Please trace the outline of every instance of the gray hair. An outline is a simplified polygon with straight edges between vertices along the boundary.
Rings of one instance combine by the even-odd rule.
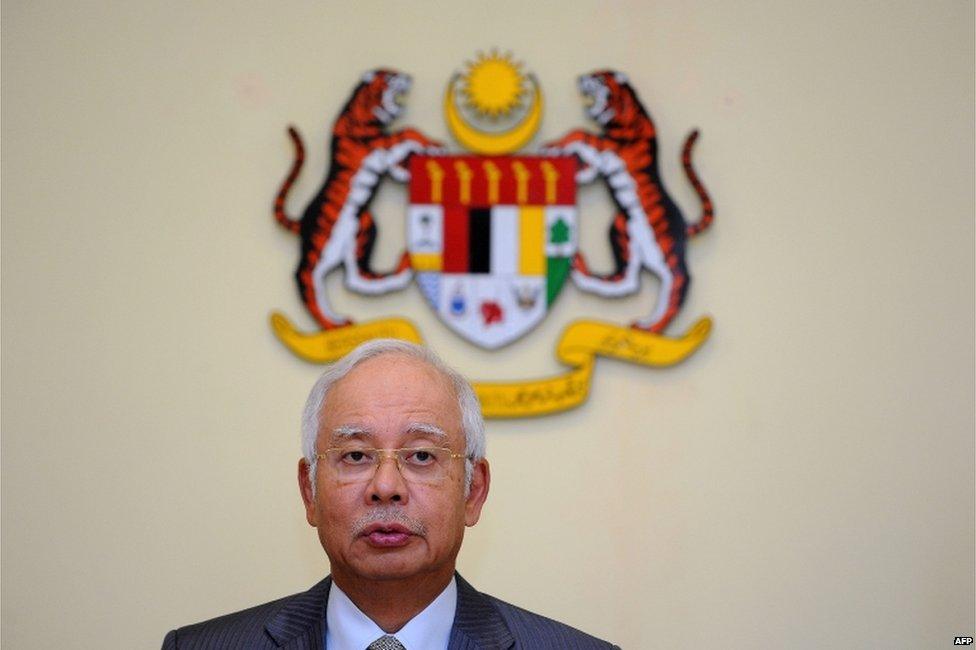
[[[388,354],[401,355],[422,361],[449,379],[457,395],[461,418],[461,429],[465,439],[465,495],[469,491],[472,479],[474,462],[484,458],[486,449],[485,428],[479,401],[470,383],[458,372],[446,364],[429,348],[396,339],[374,339],[360,345],[323,373],[313,386],[307,399],[302,418],[302,453],[308,465],[309,477],[314,495],[317,458],[316,442],[320,432],[323,405],[330,389],[358,365],[369,359]]]

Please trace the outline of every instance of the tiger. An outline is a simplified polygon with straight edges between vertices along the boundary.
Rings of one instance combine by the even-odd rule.
[[[385,273],[373,271],[371,261],[377,230],[373,217],[368,209],[380,181],[385,175],[402,184],[409,181],[408,158],[417,152],[442,150],[442,145],[411,128],[389,133],[388,126],[403,110],[402,100],[412,84],[409,75],[385,69],[376,69],[364,74],[333,124],[328,175],[300,219],[290,218],[285,209],[286,199],[303,166],[305,154],[302,138],[293,125],[287,129],[295,151],[294,162],[274,201],[274,217],[281,226],[301,238],[301,254],[295,277],[301,300],[322,329],[327,330],[351,324],[352,319],[336,314],[328,300],[325,287],[326,276],[337,267],[343,266],[346,287],[361,293],[380,294],[403,289],[413,279],[409,255],[404,250],[395,269]]]
[[[706,230],[715,218],[712,201],[692,166],[692,150],[699,134],[695,129],[688,136],[681,151],[683,168],[702,204],[701,217],[695,224],[687,225],[677,205],[666,192],[658,170],[656,130],[653,121],[624,74],[606,70],[583,75],[578,79],[578,87],[587,104],[586,115],[601,126],[599,135],[576,129],[543,148],[544,152],[575,155],[581,165],[576,176],[577,183],[589,183],[601,176],[610,191],[617,209],[609,230],[609,238],[614,261],[613,271],[604,275],[591,273],[582,252],[574,256],[571,276],[575,285],[584,291],[613,297],[631,294],[639,289],[641,268],[647,268],[660,279],[661,289],[651,314],[632,323],[632,328],[661,334],[678,313],[686,297],[691,280],[686,262],[686,240]]]

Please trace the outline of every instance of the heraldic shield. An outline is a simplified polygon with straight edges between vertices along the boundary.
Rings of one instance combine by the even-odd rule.
[[[541,322],[567,279],[578,244],[577,213],[575,203],[575,161],[567,157],[511,156],[419,156],[412,157],[406,243],[420,291],[441,320],[459,335],[482,348],[494,349],[515,341]]]

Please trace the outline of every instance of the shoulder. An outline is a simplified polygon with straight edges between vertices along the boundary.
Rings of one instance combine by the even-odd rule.
[[[578,650],[607,650],[618,647],[585,633],[568,625],[529,611],[486,594],[488,599],[505,620],[516,639],[527,647],[535,648],[544,647],[540,644],[545,643],[547,647]]]
[[[181,627],[172,631],[167,635],[163,645],[164,650],[174,649],[219,648],[244,647],[258,642],[262,637],[267,638],[265,634],[265,624],[295,595],[260,605],[205,621]]]
[[[564,650],[610,650],[617,647],[563,623],[529,611],[478,591],[457,575],[459,591],[459,612],[455,620],[470,636],[499,643],[502,647],[509,647],[508,643],[514,641],[517,648]],[[507,628],[508,634],[500,633],[497,625],[491,630],[493,619],[502,623],[502,629]],[[486,647],[494,647],[487,642]]]
[[[163,650],[215,650],[225,648],[277,648],[276,637],[287,628],[294,628],[319,618],[324,608],[329,582],[327,578],[305,592],[295,594],[246,609],[201,622],[174,629],[167,634],[163,643]]]

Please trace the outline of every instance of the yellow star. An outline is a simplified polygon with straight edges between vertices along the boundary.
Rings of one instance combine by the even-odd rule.
[[[462,91],[466,99],[466,104],[482,116],[494,119],[502,116],[506,116],[521,105],[525,93],[524,88],[525,77],[520,71],[521,66],[513,62],[510,53],[499,55],[495,50],[486,56],[479,52],[477,62],[468,63],[468,69],[462,76]]]

